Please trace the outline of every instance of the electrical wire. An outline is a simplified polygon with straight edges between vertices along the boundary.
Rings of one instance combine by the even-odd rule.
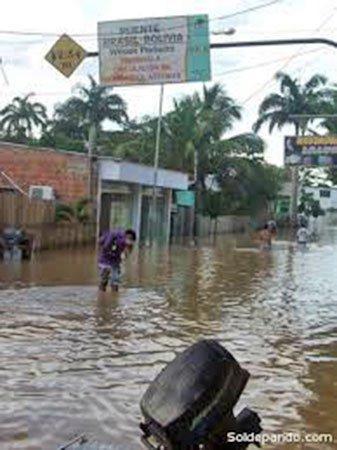
[[[253,65],[240,67],[216,74],[214,74],[214,78],[220,78],[224,76],[236,73],[239,73],[251,70],[257,69],[271,65],[281,61],[288,60],[289,56],[286,57],[263,61],[259,63]],[[28,92],[35,96],[52,96],[71,95],[71,91],[36,91],[33,89],[29,89],[27,92],[21,92],[8,90],[0,93],[1,94],[10,95],[27,95]],[[305,51],[297,55],[297,57],[306,56],[304,55],[326,51],[326,47],[320,47],[322,48]]]
[[[284,61],[289,59],[289,56],[285,57],[264,61],[253,65],[252,65],[228,70],[224,72],[217,74],[214,75],[215,78],[217,78],[230,74],[234,73],[238,73],[255,69],[272,65],[278,62]],[[320,52],[327,50],[325,47],[322,47],[318,49],[315,49],[303,52],[297,55],[297,57],[303,56],[309,54]]]
[[[258,10],[274,5],[273,4],[279,3],[283,0],[274,0],[267,3],[261,4],[254,7],[251,7],[244,10],[238,11],[238,12],[227,15],[221,16],[213,19],[210,21],[216,21],[225,20],[231,18],[236,17],[240,15]]]
[[[275,74],[279,72],[279,71],[283,71],[292,61],[292,60],[298,56],[301,51],[302,48],[303,50],[304,45],[301,45],[300,49],[298,50],[293,54],[288,57],[285,63],[278,70],[274,72],[272,76],[267,79],[260,87],[241,102],[241,106],[245,106],[248,103],[254,98],[258,95],[265,90],[265,88],[271,84],[276,82],[275,78]],[[319,26],[316,30],[316,31],[320,31],[320,30],[325,24],[331,20],[335,13],[337,9],[337,8],[334,8],[332,12],[327,17]]]
[[[273,0],[266,3],[263,3],[254,7],[247,8],[233,13],[209,19],[208,23],[212,22],[225,20],[265,8],[281,2],[284,0]],[[55,37],[60,37],[63,33],[36,31],[7,30],[0,30],[0,35],[28,36]],[[97,33],[72,33],[71,36],[74,37],[96,37],[100,39],[108,37],[119,36],[122,34],[116,33],[101,34],[97,35]],[[162,31],[167,31],[184,28],[186,25],[178,25],[176,26],[168,27],[163,29]]]

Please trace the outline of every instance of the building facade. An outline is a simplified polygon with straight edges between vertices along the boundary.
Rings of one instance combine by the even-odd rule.
[[[180,172],[163,169],[158,169],[156,211],[154,216],[151,215],[151,207],[153,191],[154,169],[148,166],[122,161],[117,161],[111,158],[100,158],[98,164],[99,178],[98,201],[98,211],[99,233],[111,228],[134,228],[141,241],[145,241],[150,235],[150,231],[154,226],[155,238],[161,241],[168,241],[171,229],[171,215],[173,196],[173,191],[183,191],[188,189],[188,175]]]
[[[326,211],[331,210],[337,210],[337,187],[305,187],[305,192],[312,195],[314,200],[318,200],[322,209]]]
[[[78,153],[74,153],[47,148],[31,147],[24,145],[16,144],[5,142],[0,142],[0,171],[3,175],[0,179],[0,188],[7,188],[16,186],[28,195],[33,186],[37,186],[44,187],[52,193],[51,197],[58,201],[65,203],[72,203],[87,196],[88,188],[88,163],[86,155]]]
[[[155,231],[156,237],[166,242],[170,235],[172,205],[175,191],[184,191],[188,189],[188,175],[180,172],[162,169],[158,170],[157,187],[156,215],[150,217],[154,177],[154,167],[112,159],[107,157],[100,157],[94,164],[95,182],[97,197],[97,208],[98,234],[109,228],[118,228],[133,227],[143,242],[149,237],[150,229]],[[71,204],[88,197],[89,187],[89,167],[87,155],[46,148],[33,147],[5,142],[0,142],[0,192],[12,190],[37,198],[45,193],[47,198],[39,197],[42,199]]]

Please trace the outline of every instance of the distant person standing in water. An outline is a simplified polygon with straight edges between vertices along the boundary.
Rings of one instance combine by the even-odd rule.
[[[136,241],[136,235],[135,231],[131,229],[124,230],[115,230],[109,231],[103,234],[99,241],[99,259],[98,261],[100,277],[100,283],[99,287],[100,291],[105,292],[109,283],[113,292],[117,292],[119,288],[121,273],[121,264],[123,255],[127,255],[131,252]]]
[[[272,238],[276,238],[277,234],[277,226],[276,221],[272,220],[269,220],[268,224],[268,228],[270,231]]]
[[[308,242],[310,237],[309,232],[306,226],[302,225],[301,225],[297,232],[297,242],[301,247],[305,247],[306,246]]]
[[[272,244],[272,233],[268,224],[266,224],[263,229],[259,232],[259,238],[260,246],[261,250],[271,250]]]

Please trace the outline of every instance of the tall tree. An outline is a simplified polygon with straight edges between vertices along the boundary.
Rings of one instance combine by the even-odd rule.
[[[34,102],[30,101],[31,94],[24,97],[15,97],[12,102],[0,111],[0,128],[8,137],[17,139],[23,142],[27,141],[28,138],[32,138],[33,136],[34,129],[42,129],[46,126],[47,120],[47,115],[45,106],[38,102]]]
[[[327,133],[333,135],[337,136],[337,116],[332,118],[327,118],[322,121],[321,125]],[[327,112],[335,115],[337,110],[337,85],[335,84],[331,90],[331,99],[332,103],[331,106],[331,110]],[[337,167],[330,167],[326,169],[327,180],[331,182],[333,185],[337,185]]]
[[[255,132],[259,131],[263,124],[269,124],[269,132],[272,133],[276,127],[280,130],[286,126],[293,125],[296,135],[304,134],[307,131],[309,123],[314,121],[316,118],[297,118],[293,116],[297,115],[310,114],[314,115],[326,112],[331,108],[331,91],[327,86],[327,78],[321,75],[315,75],[309,79],[306,83],[301,84],[299,80],[283,72],[278,72],[275,77],[279,84],[279,92],[270,94],[264,99],[259,108],[259,117],[253,128]]]
[[[309,79],[306,83],[301,84],[299,79],[293,78],[289,75],[282,72],[276,73],[276,79],[279,84],[279,92],[273,93],[267,96],[260,105],[258,119],[253,128],[257,133],[263,124],[269,124],[269,132],[272,133],[276,127],[280,130],[289,125],[293,126],[295,131],[296,135],[302,135],[307,131],[309,123],[313,122],[314,118],[297,118],[293,115],[304,114],[311,114],[313,115],[323,113],[330,110],[331,104],[331,91],[327,87],[327,79],[321,75],[315,75]],[[292,204],[291,211],[294,220],[297,213],[298,185],[298,169],[294,169],[292,174],[293,182]]]
[[[89,76],[89,86],[81,85],[77,87],[76,94],[68,99],[64,104],[57,107],[55,113],[55,133],[60,132],[69,137],[69,133],[74,138],[79,138],[84,137],[88,147],[89,165],[88,198],[91,199],[95,209],[96,187],[94,169],[93,155],[97,150],[97,140],[104,121],[108,121],[120,124],[124,123],[127,119],[126,105],[123,99],[118,95],[111,92],[113,88],[107,88],[99,85],[92,76]]]
[[[124,100],[118,95],[112,93],[112,88],[101,87],[92,76],[89,76],[89,86],[81,85],[77,87],[75,94],[63,103],[56,106],[52,126],[52,132],[55,134],[62,134],[72,139],[82,139],[89,142],[92,149],[96,146],[97,138],[102,129],[102,125],[105,120],[120,124],[124,123],[127,119],[127,109]]]
[[[174,100],[174,109],[164,116],[162,123],[160,165],[164,167],[187,172],[197,178],[197,171],[199,181],[203,184],[207,174],[212,173],[214,160],[218,158],[224,153],[233,152],[254,155],[263,153],[264,145],[262,139],[252,133],[248,133],[228,138],[223,136],[231,130],[235,122],[241,118],[240,108],[231,97],[230,98],[219,84],[209,88],[205,87],[202,94],[196,93],[191,96],[187,96],[179,100]],[[139,122],[129,122],[120,136],[111,136],[110,142],[114,141],[111,152],[117,156],[131,158],[132,160],[152,165],[154,156],[154,146],[157,123],[157,118],[146,117]]]

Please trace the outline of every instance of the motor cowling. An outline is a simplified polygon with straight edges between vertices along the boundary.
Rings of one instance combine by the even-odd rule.
[[[246,444],[235,445],[227,441],[228,432],[241,433],[258,433],[262,431],[258,415],[246,407],[236,418],[233,414],[233,410],[249,378],[249,373],[239,365],[231,353],[214,340],[202,340],[193,345],[177,356],[172,362],[168,364],[149,386],[142,399],[140,405],[144,420],[140,426],[143,433],[143,442],[149,449],[183,450],[206,449],[230,449],[235,450],[247,448]]]

